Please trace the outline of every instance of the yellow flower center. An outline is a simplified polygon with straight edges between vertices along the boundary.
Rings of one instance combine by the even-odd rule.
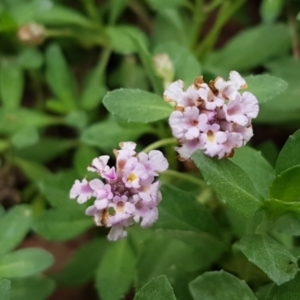
[[[134,173],[132,173],[128,176],[127,181],[128,183],[132,183],[137,177]]]
[[[209,142],[214,142],[215,140],[214,134],[210,129],[207,133],[207,138]]]

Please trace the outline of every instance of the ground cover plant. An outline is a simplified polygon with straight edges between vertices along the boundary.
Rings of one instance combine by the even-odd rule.
[[[2,0],[0,4],[0,235],[0,300],[87,299],[116,300],[120,299],[239,300],[283,300],[300,298],[298,258],[300,254],[300,94],[299,83],[300,71],[299,16],[300,6],[297,1],[269,0],[256,1],[236,0],[86,0],[70,1],[48,0]]]

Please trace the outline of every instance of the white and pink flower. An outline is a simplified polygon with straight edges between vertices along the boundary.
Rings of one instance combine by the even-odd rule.
[[[149,227],[158,219],[158,211],[157,207],[162,198],[160,191],[160,183],[156,178],[159,172],[165,171],[168,167],[168,162],[162,153],[157,150],[153,150],[148,153],[142,152],[138,154],[135,151],[136,144],[132,142],[120,143],[121,150],[115,150],[117,168],[107,166],[109,156],[101,156],[93,160],[92,165],[87,169],[93,172],[97,172],[102,179],[94,179],[90,181],[83,179],[82,182],[76,180],[70,192],[70,198],[77,199],[77,203],[83,203],[94,197],[94,203],[86,209],[86,215],[93,217],[97,226],[101,226],[110,227],[111,229],[108,235],[108,240],[116,240],[128,236],[125,228],[139,222],[142,227]]]
[[[257,117],[259,110],[258,102],[255,96],[249,92],[240,93],[239,90],[247,88],[246,82],[237,71],[231,71],[227,81],[220,77],[208,84],[204,83],[202,75],[196,79],[194,83],[184,92],[183,82],[179,80],[171,84],[164,94],[165,100],[175,102],[175,109],[171,114],[169,118],[169,123],[174,137],[176,137],[181,145],[181,147],[174,147],[179,154],[180,158],[184,160],[189,159],[194,152],[199,149],[203,150],[205,154],[212,157],[216,156],[220,159],[224,157],[232,156],[235,149],[245,145],[253,135],[251,123],[253,119]]]

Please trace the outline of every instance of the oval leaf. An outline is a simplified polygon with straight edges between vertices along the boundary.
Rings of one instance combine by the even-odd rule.
[[[21,242],[28,232],[30,228],[32,219],[32,212],[28,206],[23,205],[21,206],[16,206],[13,208],[0,219],[0,255],[8,252],[14,249]]]
[[[16,62],[6,61],[2,61],[0,68],[0,93],[2,102],[4,106],[9,109],[13,109],[18,108],[21,101],[22,93],[23,93],[24,79],[22,70]]]
[[[109,119],[102,122],[95,123],[91,126],[83,131],[81,137],[81,141],[87,145],[96,146],[102,149],[106,149],[110,151],[111,148],[116,148],[121,141],[125,141],[136,140],[138,137],[147,132],[151,130],[148,125],[140,124],[137,126],[125,127],[118,124],[116,120]]]
[[[134,300],[154,300],[152,299],[159,300],[176,300],[176,298],[174,294],[173,289],[165,275],[161,275],[154,278],[146,284],[144,285],[140,291],[135,294]]]
[[[278,285],[293,279],[298,271],[297,259],[283,246],[270,237],[264,234],[264,235],[253,234],[253,235],[244,236],[238,244],[238,246],[248,259],[250,261],[261,269]]]
[[[53,256],[48,252],[42,249],[26,248],[27,249],[22,249],[5,255],[0,258],[0,277],[12,278],[25,277],[36,274],[46,269],[52,265],[54,261]]]
[[[243,147],[236,150],[234,156],[231,160],[242,169],[242,170],[246,172],[256,189],[262,195],[267,199],[269,192],[269,188],[271,184],[275,178],[275,174],[274,170],[270,165],[264,158],[259,151],[257,151],[249,147]]]
[[[222,271],[207,272],[197,278],[189,284],[189,287],[194,300],[254,300],[258,300],[257,299],[249,287],[244,281],[240,280],[236,277],[229,273],[226,272]]]
[[[278,175],[272,184],[270,188],[270,196],[271,198],[275,198],[286,202],[295,201],[300,202],[300,165],[293,167],[286,170]]]
[[[244,78],[247,83],[248,87],[247,91],[248,91],[254,94],[260,103],[264,103],[280,95],[287,89],[288,85],[288,83],[282,79],[277,77],[264,74],[265,75],[261,75],[249,76]]]
[[[168,117],[174,109],[168,104],[166,104],[162,98],[154,94],[136,89],[119,89],[107,93],[103,101],[105,106],[109,112],[120,117],[128,122],[145,123],[157,121]]]
[[[77,236],[85,231],[93,225],[93,221],[88,217],[84,213],[80,208],[76,209],[76,207],[70,206],[71,207],[66,206],[55,209],[51,209],[46,212],[33,224],[33,228],[35,231],[46,239],[59,241],[66,240],[73,238]]]
[[[96,286],[100,297],[104,300],[116,300],[122,298],[129,289],[132,283],[135,276],[135,257],[129,245],[127,240],[122,240],[111,245],[111,246],[105,254],[97,270],[96,277]]]
[[[297,165],[300,165],[300,130],[299,130],[294,133],[294,134],[290,136],[279,154],[278,158],[277,159],[275,170],[277,174],[281,173],[285,170]]]
[[[26,299],[35,300],[42,300],[47,299],[51,295],[55,288],[55,282],[51,279],[44,276],[33,276],[35,277],[19,278],[12,279],[12,285],[11,296],[10,300],[22,300]]]
[[[85,244],[78,249],[69,260],[66,265],[59,273],[54,275],[55,280],[61,285],[73,285],[77,286],[81,285],[91,279],[95,274],[98,265],[103,256],[108,244],[106,239],[94,239],[94,240]]]
[[[200,150],[193,154],[193,159],[208,184],[211,184],[214,189],[222,201],[223,201],[229,205],[238,212],[248,217],[253,216],[256,211],[262,208],[262,197],[257,191],[246,173],[237,165],[227,159],[222,160],[212,159],[207,156]]]
[[[299,286],[300,278],[300,273],[298,273],[293,280],[290,281],[279,286],[275,285],[272,286],[267,295],[265,299],[266,300],[296,300],[299,298],[300,292],[300,284]]]

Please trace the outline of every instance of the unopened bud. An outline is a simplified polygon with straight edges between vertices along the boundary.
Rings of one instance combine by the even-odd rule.
[[[164,54],[159,54],[155,55],[153,59],[154,65],[157,75],[163,79],[164,87],[167,88],[173,80],[174,76],[174,67],[172,62],[167,54],[163,53]]]
[[[19,29],[17,33],[19,40],[25,44],[34,46],[43,43],[43,42],[45,38],[45,29],[42,25],[35,23],[29,23],[19,28]]]

